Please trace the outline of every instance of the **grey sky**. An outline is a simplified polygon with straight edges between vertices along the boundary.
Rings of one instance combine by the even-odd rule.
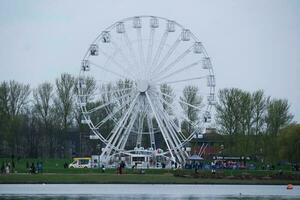
[[[291,110],[295,116],[295,120],[300,121],[300,62],[300,1],[273,0],[239,1],[162,0],[143,1],[139,0],[121,0],[93,1],[89,0],[75,1],[60,1],[0,0],[0,51],[1,65],[0,81],[13,79],[21,82],[28,83],[34,86],[44,81],[52,81],[63,72],[67,72],[76,75],[79,71],[80,62],[87,48],[98,33],[114,22],[127,17],[138,15],[155,15],[173,19],[191,30],[202,41],[212,60],[216,76],[217,88],[236,87],[251,91],[259,89],[265,90],[266,94],[276,98],[287,98],[291,105]]]

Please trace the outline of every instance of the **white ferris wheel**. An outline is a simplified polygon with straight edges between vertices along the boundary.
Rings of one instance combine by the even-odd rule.
[[[115,156],[126,155],[130,156],[137,155],[147,155],[154,159],[160,157],[183,165],[188,157],[187,144],[195,135],[202,134],[211,121],[211,110],[215,102],[215,78],[210,59],[202,44],[191,31],[174,21],[165,18],[152,16],[138,16],[124,19],[113,24],[100,33],[90,46],[82,61],[79,79],[78,101],[83,115],[83,123],[87,124],[94,135],[104,143],[101,155],[101,161],[107,164],[114,161]],[[186,98],[182,98],[183,90],[187,91],[187,86],[191,86],[196,89],[201,100],[201,104],[193,105]],[[87,77],[93,77],[96,81],[96,89],[92,91],[88,89]],[[197,120],[193,121],[186,113],[186,111],[196,112]],[[183,121],[191,127],[190,132],[184,131],[181,125]]]

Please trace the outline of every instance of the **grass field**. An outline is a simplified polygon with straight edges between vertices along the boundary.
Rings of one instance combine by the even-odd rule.
[[[64,169],[63,165],[66,162],[70,164],[71,160],[55,159],[49,159],[45,160],[37,159],[22,159],[15,162],[15,173],[0,176],[0,183],[107,183],[150,184],[286,184],[291,183],[300,185],[300,172],[296,172],[288,170],[284,170],[279,176],[279,170],[218,170],[216,175],[212,175],[209,170],[199,170],[199,173],[195,174],[194,170],[150,169],[144,170],[144,174],[140,174],[140,170],[125,169],[122,175],[117,174],[117,169],[106,169],[103,174],[100,169]],[[26,161],[30,164],[39,161],[43,161],[43,174],[28,174],[26,167]],[[8,159],[2,158],[0,161],[1,165],[3,161],[11,161]]]
[[[89,173],[91,174],[36,174],[32,175],[26,174],[16,174],[4,175],[0,176],[0,183],[35,183],[40,184],[45,183],[49,184],[54,183],[75,183],[79,184],[83,183],[86,184],[90,183],[107,184],[115,184],[119,183],[134,184],[287,184],[291,183],[296,185],[300,185],[300,180],[263,180],[251,179],[247,180],[233,179],[222,179],[200,178],[194,178],[176,177],[171,174],[146,174],[142,175],[138,174],[124,174],[120,175],[114,174],[95,174]]]

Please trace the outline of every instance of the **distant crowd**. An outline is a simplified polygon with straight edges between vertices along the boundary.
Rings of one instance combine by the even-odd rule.
[[[35,163],[36,162],[32,162],[31,166],[27,160],[26,164],[26,168],[28,173],[32,174],[43,173],[43,162],[39,162],[39,161]]]
[[[1,167],[1,174],[9,174],[14,172],[15,168],[15,163],[13,159],[12,162],[6,161],[4,162],[3,160]]]

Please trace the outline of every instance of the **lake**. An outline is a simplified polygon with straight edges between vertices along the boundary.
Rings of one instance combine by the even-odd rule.
[[[99,199],[112,200],[119,199],[123,200],[131,199],[162,200],[171,200],[184,199],[188,200],[201,199],[224,199],[228,200],[247,199],[251,199],[256,200],[261,199],[265,200],[270,199],[275,200],[300,199],[300,186],[295,186],[293,190],[287,190],[285,185],[180,185],[176,184],[172,185],[156,184],[155,185],[147,184],[140,185],[138,184],[0,184],[0,199],[12,200],[13,199],[21,200],[25,199],[42,200],[50,200],[54,199],[67,200],[93,200]]]

